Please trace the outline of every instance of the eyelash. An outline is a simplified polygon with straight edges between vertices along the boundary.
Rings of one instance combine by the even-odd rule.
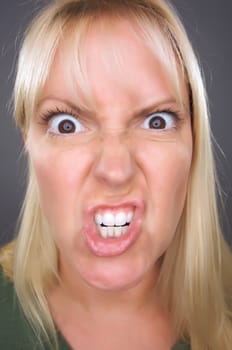
[[[67,114],[77,119],[78,119],[76,114],[70,109],[65,109],[67,108],[61,109],[58,107],[57,106],[54,110],[52,109],[48,109],[47,111],[40,115],[40,119],[47,125],[52,118],[61,114]]]
[[[179,110],[175,109],[168,108],[164,109],[160,108],[153,111],[144,117],[144,121],[147,118],[151,117],[153,115],[161,113],[166,114],[170,114],[173,118],[175,120],[176,124],[172,129],[176,129],[180,126],[179,125],[181,121],[182,123],[183,119],[181,116],[182,113]],[[168,130],[162,130],[158,132],[166,132],[170,130]]]
[[[42,114],[40,116],[40,120],[42,120],[43,125],[47,126],[50,120],[55,117],[61,114],[66,114],[78,119],[77,115],[74,113],[72,109],[55,107],[57,108],[53,109],[49,109]],[[148,118],[155,114],[164,113],[169,114],[174,118],[175,122],[175,124],[171,129],[178,129],[179,126],[181,121],[183,121],[183,118],[179,115],[181,115],[181,112],[175,109],[168,108],[164,109],[159,109],[155,110],[143,118],[144,121]],[[170,129],[161,129],[162,130],[156,131],[161,133],[164,132],[170,132]],[[57,137],[61,135],[54,133],[50,133],[50,136]]]
[[[164,113],[172,115],[176,120],[181,120],[180,113],[180,111],[168,108],[164,109],[160,109],[162,108],[152,111],[154,112],[149,113],[148,117],[149,116],[150,116],[154,114]]]

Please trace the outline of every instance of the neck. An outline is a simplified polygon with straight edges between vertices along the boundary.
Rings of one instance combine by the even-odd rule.
[[[75,275],[75,280],[68,269],[63,266],[60,270],[61,281],[59,285],[55,287],[51,294],[52,297],[58,296],[70,303],[74,306],[82,309],[82,311],[94,313],[98,313],[98,311],[103,309],[110,313],[118,312],[123,307],[124,310],[135,312],[147,309],[150,310],[157,308],[160,303],[159,297],[156,286],[159,272],[159,268],[156,268],[148,272],[144,278],[135,285],[115,290],[103,290],[90,285],[79,276]]]
[[[73,345],[73,349],[82,347],[78,344],[83,344],[82,348],[109,349],[107,348],[115,349],[112,344],[112,339],[115,339],[116,333],[121,342],[120,349],[128,349],[128,340],[135,350],[143,348],[150,349],[154,348],[167,349],[171,347],[174,343],[176,338],[172,330],[168,313],[164,311],[157,290],[158,269],[150,271],[144,279],[130,288],[118,290],[101,290],[88,284],[82,279],[75,275],[75,281],[72,277],[63,267],[60,271],[61,282],[51,293],[49,299],[50,310],[55,321],[58,327],[69,342]]]

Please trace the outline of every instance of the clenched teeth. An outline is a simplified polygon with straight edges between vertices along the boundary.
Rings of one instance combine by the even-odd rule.
[[[108,211],[103,214],[101,214],[97,213],[95,216],[95,221],[98,225],[111,226],[123,226],[130,223],[133,217],[133,212],[131,211],[127,213],[122,211],[118,212],[119,213],[114,214],[111,212]]]
[[[115,214],[109,211],[108,211],[103,214],[104,215],[97,213],[95,216],[95,222],[97,225],[99,233],[103,238],[116,238],[120,237],[126,233],[131,222],[133,217],[133,213],[132,211],[126,212],[121,211]]]
[[[127,232],[128,226],[121,227],[123,226],[114,227],[110,226],[106,227],[98,226],[98,230],[101,237],[104,238],[118,238],[125,234]]]

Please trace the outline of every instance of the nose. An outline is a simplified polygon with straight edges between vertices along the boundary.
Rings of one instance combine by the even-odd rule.
[[[116,188],[124,186],[130,184],[135,174],[135,164],[128,135],[122,132],[110,131],[106,132],[102,135],[100,143],[98,152],[98,156],[95,160],[95,175],[98,180],[99,181],[112,188]]]

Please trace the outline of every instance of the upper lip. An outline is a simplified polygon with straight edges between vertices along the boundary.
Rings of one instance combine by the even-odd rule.
[[[145,206],[144,201],[140,199],[136,199],[134,200],[127,201],[123,201],[116,203],[100,203],[93,205],[88,206],[87,211],[86,209],[86,214],[93,215],[99,211],[100,210],[122,210],[128,208],[132,208],[135,210],[143,211]]]

